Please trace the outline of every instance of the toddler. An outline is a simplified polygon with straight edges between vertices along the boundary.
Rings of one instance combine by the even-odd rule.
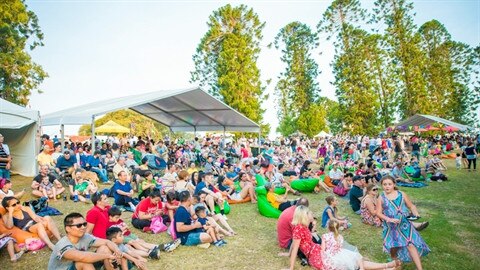
[[[458,153],[457,152],[455,160],[456,162],[456,168],[457,170],[461,169],[462,160],[461,155],[462,154]]]
[[[204,206],[200,206],[195,209],[195,213],[197,216],[197,221],[201,223],[204,227],[197,230],[200,232],[204,232],[208,233],[213,240],[213,244],[218,247],[223,247],[226,243],[227,242],[220,238],[218,225],[217,227],[212,226],[209,222],[209,220],[207,216],[206,209]]]
[[[39,189],[43,194],[44,197],[48,198],[52,198],[56,201],[57,200],[56,195],[56,190],[53,185],[49,180],[49,175],[42,177],[42,181],[40,184]]]

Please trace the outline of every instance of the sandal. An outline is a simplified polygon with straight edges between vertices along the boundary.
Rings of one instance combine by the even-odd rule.
[[[417,231],[421,231],[429,226],[429,222],[427,221],[422,223],[421,224],[418,228],[416,228]]]

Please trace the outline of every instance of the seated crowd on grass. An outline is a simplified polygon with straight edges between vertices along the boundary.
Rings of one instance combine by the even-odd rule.
[[[318,269],[398,269],[402,262],[413,261],[418,269],[422,268],[420,258],[430,251],[418,232],[426,228],[429,222],[413,223],[420,215],[406,193],[398,191],[397,184],[414,185],[418,179],[443,181],[447,179],[442,157],[447,152],[459,149],[456,158],[457,169],[464,167],[475,172],[478,142],[461,136],[423,138],[407,137],[378,138],[339,136],[315,141],[296,137],[270,142],[260,142],[243,138],[228,143],[220,138],[193,139],[190,143],[180,139],[174,141],[159,141],[110,137],[93,152],[88,144],[65,143],[65,147],[43,135],[43,150],[36,156],[40,173],[31,181],[32,195],[55,200],[61,199],[94,204],[87,213],[70,213],[64,218],[65,237],[61,235],[52,218],[38,216],[28,207],[22,206],[20,200],[26,191],[14,192],[6,164],[11,162],[6,146],[0,149],[0,168],[4,178],[0,182],[0,197],[3,206],[2,219],[8,229],[15,227],[37,235],[52,251],[48,269],[92,269],[102,264],[108,269],[128,269],[132,264],[143,270],[147,258],[158,259],[160,251],[171,252],[179,245],[207,247],[211,245],[221,247],[227,244],[225,237],[235,237],[234,224],[229,224],[225,211],[228,202],[233,203],[246,202],[257,203],[257,177],[265,178],[268,204],[282,212],[277,225],[278,243],[281,248],[289,249],[290,265],[292,269],[298,254],[302,262]],[[340,234],[341,230],[352,229],[349,220],[337,211],[338,197],[347,199],[353,212],[366,224],[384,228],[384,249],[394,260],[389,263],[378,263],[365,260],[353,246],[348,246]],[[287,195],[301,196],[300,192],[292,188],[292,181],[321,178],[313,192],[327,192],[326,205],[319,223],[308,208],[308,200],[302,196],[292,201]],[[147,243],[129,229],[130,225],[144,233],[168,231],[173,240],[164,244]],[[11,260],[16,262],[24,252],[8,234],[0,234],[0,247],[7,247]],[[133,212],[131,221],[126,222],[121,219],[123,210]],[[327,234],[317,235],[317,225],[329,229]],[[286,192],[282,196],[275,193],[276,188],[283,188]],[[113,197],[114,204],[109,206],[108,197]],[[89,252],[89,248],[96,248],[96,253]],[[309,155],[316,148],[316,155]],[[379,193],[379,185],[384,189]]]

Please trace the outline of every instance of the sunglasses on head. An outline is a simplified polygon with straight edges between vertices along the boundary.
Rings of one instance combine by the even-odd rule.
[[[375,191],[378,191],[378,188],[374,188],[371,190]]]
[[[69,225],[66,226],[72,227],[76,227],[78,228],[85,227],[87,226],[87,222],[82,223]]]

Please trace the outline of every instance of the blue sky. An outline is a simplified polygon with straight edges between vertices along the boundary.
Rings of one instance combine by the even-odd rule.
[[[166,89],[189,88],[190,73],[193,69],[192,57],[201,38],[206,33],[208,16],[215,10],[228,3],[234,5],[245,4],[253,9],[266,24],[263,34],[262,49],[258,62],[263,80],[272,79],[272,83],[266,89],[272,94],[279,74],[285,67],[280,60],[280,53],[273,48],[266,48],[281,28],[291,22],[298,21],[305,23],[314,29],[331,1],[67,1],[61,0],[43,1],[27,1],[28,7],[37,14],[41,28],[45,35],[45,46],[36,49],[32,54],[34,61],[42,65],[50,76],[41,86],[43,94],[34,93],[31,97],[30,106],[44,114],[81,104],[109,98]],[[416,0],[415,5],[415,22],[418,26],[432,19],[436,19],[443,23],[454,39],[474,46],[480,44],[480,1],[474,0],[445,1],[439,0]],[[333,79],[330,66],[334,52],[331,41],[327,41],[325,35],[320,35],[320,49],[313,54],[322,73],[317,77],[324,97],[334,98],[334,88],[330,83]],[[276,112],[272,98],[265,103],[266,112],[264,116],[266,122],[272,123],[273,132],[277,124]],[[370,11],[374,2],[361,0],[362,6]],[[75,134],[78,127],[66,127],[66,134]],[[49,134],[57,133],[58,126],[43,130]]]

